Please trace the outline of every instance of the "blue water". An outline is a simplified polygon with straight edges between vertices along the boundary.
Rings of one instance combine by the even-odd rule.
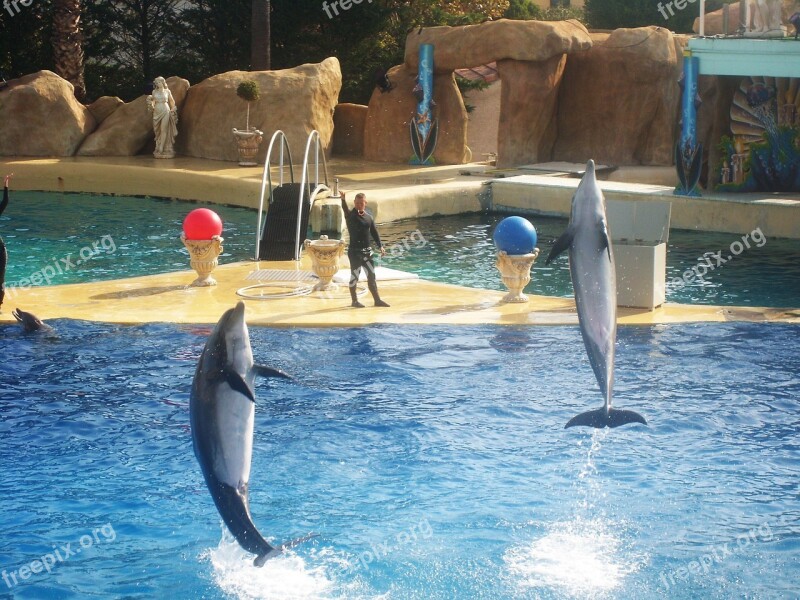
[[[800,577],[800,405],[800,330],[795,325],[734,323],[620,328],[618,344],[616,405],[640,410],[651,424],[600,432],[562,428],[569,418],[601,401],[576,327],[383,327],[317,330],[251,328],[255,358],[293,373],[298,383],[266,380],[257,384],[256,433],[250,488],[253,519],[268,537],[280,541],[313,531],[320,537],[258,569],[223,531],[190,446],[188,391],[209,328],[156,325],[125,327],[61,320],[53,322],[59,337],[24,336],[17,326],[0,327],[4,363],[0,375],[0,568],[12,585],[0,581],[1,598],[274,598],[507,599],[796,598]],[[22,571],[58,550],[51,573]]]
[[[191,209],[202,206],[218,211],[224,222],[224,252],[220,258],[221,263],[248,260],[255,254],[256,211],[235,207],[143,198],[13,192],[10,206],[0,219],[0,234],[5,238],[10,258],[6,282],[10,287],[34,276],[39,278],[34,285],[86,282],[188,269],[188,256],[179,239],[182,221]],[[792,307],[800,305],[800,243],[796,240],[765,238],[760,246],[753,241],[734,256],[729,248],[741,242],[741,235],[690,232],[673,229],[670,234],[667,261],[667,301],[676,303]],[[389,254],[379,262],[387,267],[410,271],[432,280],[487,289],[505,290],[495,266],[495,249],[490,235],[502,215],[473,214],[410,220],[379,226]],[[539,233],[540,258],[534,266],[526,293],[567,297],[573,295],[566,256],[548,266],[543,263],[553,243],[566,227],[566,219],[531,217]],[[709,256],[721,251],[724,264]],[[701,277],[691,271],[696,267]]]

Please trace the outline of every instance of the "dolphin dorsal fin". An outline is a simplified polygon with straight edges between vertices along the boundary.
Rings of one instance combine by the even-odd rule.
[[[226,383],[234,390],[244,395],[255,403],[255,396],[253,391],[242,376],[233,369],[226,367],[223,372],[223,377]]]
[[[575,231],[573,226],[571,223],[556,241],[553,246],[545,262],[546,266],[548,264],[564,251],[568,249],[571,245],[573,240]]]

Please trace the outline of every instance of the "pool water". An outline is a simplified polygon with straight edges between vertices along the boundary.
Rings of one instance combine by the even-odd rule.
[[[256,428],[250,490],[253,519],[266,536],[278,542],[314,531],[320,536],[258,569],[224,532],[192,451],[188,409],[189,388],[209,328],[159,325],[126,327],[56,320],[57,337],[23,335],[19,327],[0,326],[5,366],[0,372],[0,533],[0,596],[12,598],[108,598],[509,599],[669,599],[794,598],[800,578],[800,405],[800,335],[796,326],[740,323],[620,328],[615,404],[642,412],[651,424],[610,430],[562,429],[569,418],[602,402],[576,327],[379,327],[334,330],[250,329],[256,359],[291,372],[297,382],[264,380],[257,383]],[[41,565],[52,555],[50,574]]]
[[[38,276],[37,284],[56,284],[94,281],[188,269],[188,256],[179,239],[183,219],[192,208],[207,207],[217,211],[224,221],[224,252],[220,258],[221,263],[252,259],[255,251],[256,211],[235,207],[144,198],[14,192],[8,209],[0,219],[0,234],[5,238],[9,254],[8,286]],[[741,242],[741,235],[691,232],[673,229],[670,234],[667,259],[667,301],[676,303],[796,307],[800,298],[800,245],[797,240],[766,239],[760,247],[754,243],[721,265],[709,255],[722,251],[722,258],[731,255],[730,245]],[[488,289],[505,290],[495,266],[496,257],[491,235],[501,215],[473,214],[411,220],[382,225],[379,229],[389,254],[379,262],[387,267],[410,271],[430,280]],[[532,280],[525,292],[536,294],[567,297],[573,295],[566,256],[546,267],[544,262],[556,238],[565,230],[567,221],[563,218],[531,217],[539,235],[540,256],[532,271]],[[696,268],[703,277],[696,276],[691,269]]]

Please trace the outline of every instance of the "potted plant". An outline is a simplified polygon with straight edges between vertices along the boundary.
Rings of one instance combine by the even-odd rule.
[[[253,80],[243,80],[237,87],[236,92],[238,97],[247,102],[247,107],[246,130],[240,130],[233,128],[233,133],[237,142],[239,157],[239,165],[244,166],[253,166],[257,165],[256,158],[258,154],[259,146],[263,138],[263,132],[249,126],[250,103],[258,100],[260,96],[260,90],[257,81]]]

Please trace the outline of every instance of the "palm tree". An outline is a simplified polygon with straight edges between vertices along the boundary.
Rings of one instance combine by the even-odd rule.
[[[270,13],[271,5],[270,0],[252,0],[251,23],[252,27],[251,36],[251,70],[270,70],[271,66],[270,39]]]
[[[54,0],[53,15],[53,36],[52,40],[55,72],[63,78],[73,84],[75,97],[82,102],[86,98],[86,88],[84,76],[84,54],[82,45],[83,39],[80,24],[82,9],[80,0]]]

